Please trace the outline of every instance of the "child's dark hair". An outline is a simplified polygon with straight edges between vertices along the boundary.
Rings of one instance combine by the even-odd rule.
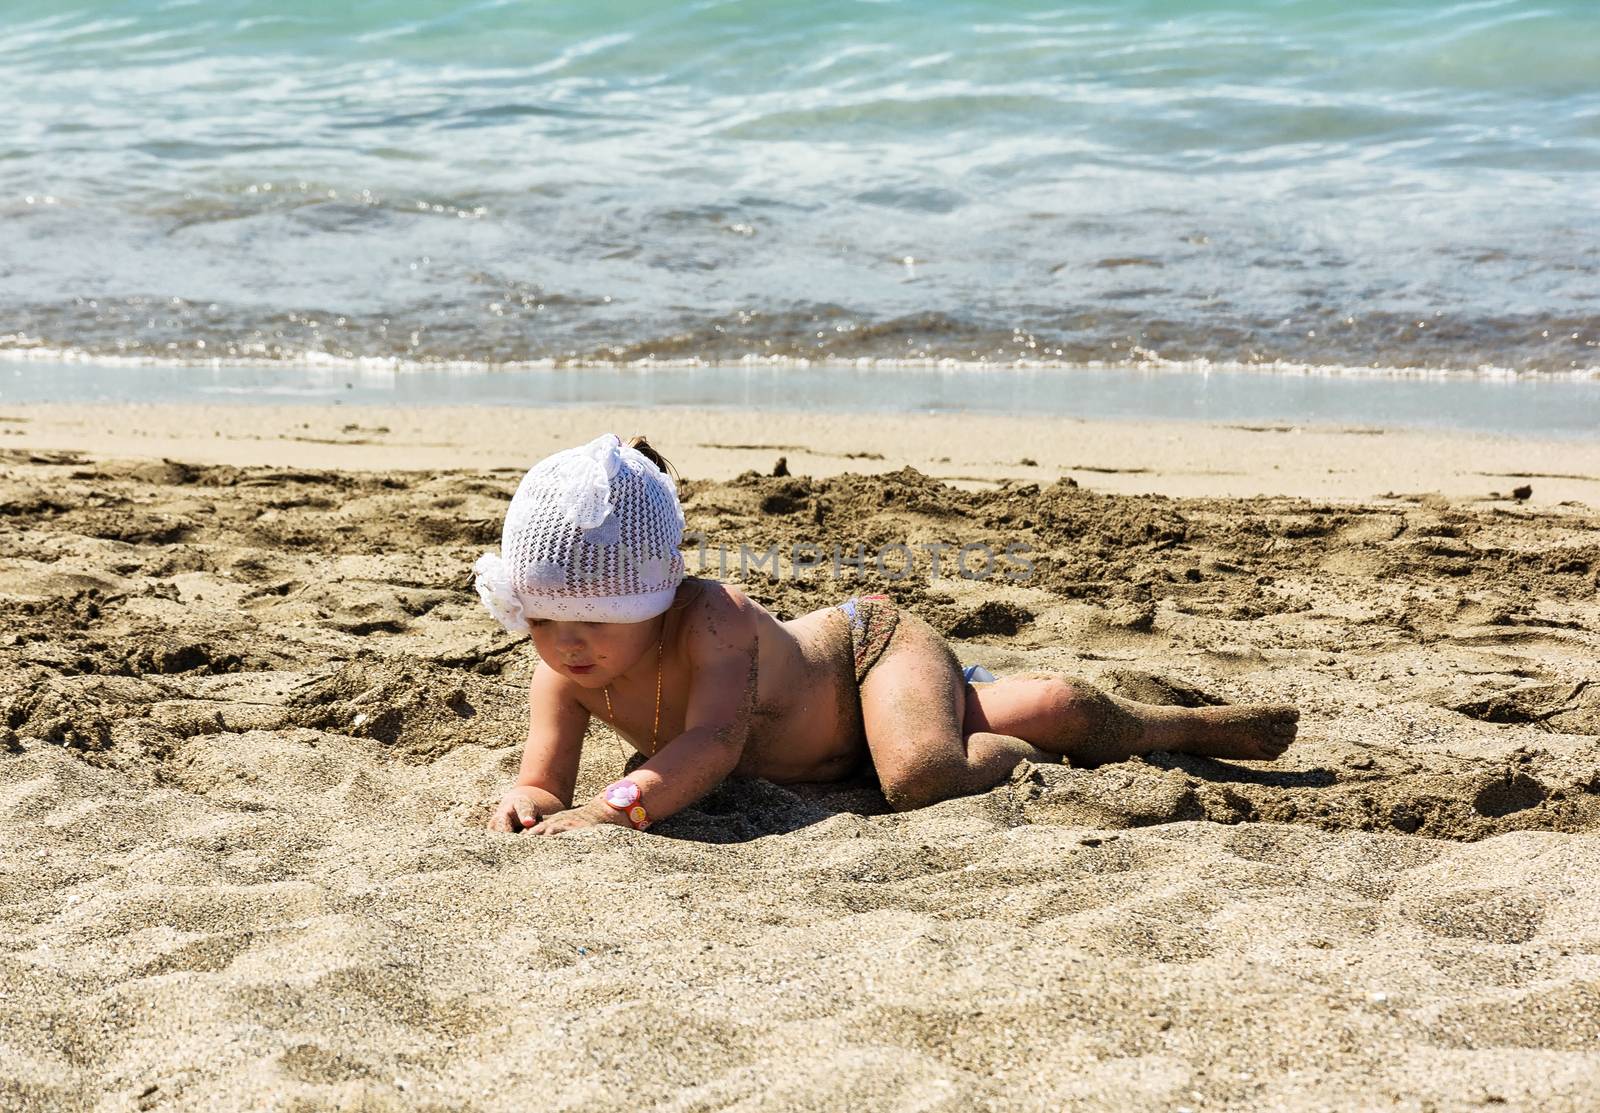
[[[664,473],[671,475],[676,482],[681,478],[669,462],[650,444],[644,435],[636,435],[629,440],[628,447],[635,449],[648,459]]]

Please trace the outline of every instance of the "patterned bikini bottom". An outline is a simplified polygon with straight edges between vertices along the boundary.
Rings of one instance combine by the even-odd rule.
[[[870,594],[850,597],[836,607],[849,619],[856,682],[859,686],[887,648],[899,621],[898,609],[890,596],[883,594]]]
[[[898,624],[899,617],[897,607],[890,596],[882,593],[850,597],[836,607],[849,619],[856,680],[858,687],[886,649]],[[981,665],[968,665],[963,670],[963,679],[969,683],[993,682],[998,678]]]

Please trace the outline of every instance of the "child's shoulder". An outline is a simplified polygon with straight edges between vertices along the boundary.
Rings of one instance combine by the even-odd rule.
[[[713,579],[686,575],[677,590],[674,607],[686,608],[691,606],[714,607],[723,606],[746,607],[759,607],[760,605],[737,586]]]
[[[678,590],[673,606],[679,613],[684,627],[691,630],[732,623],[742,625],[772,618],[765,608],[739,588],[719,581],[697,577],[686,577]]]

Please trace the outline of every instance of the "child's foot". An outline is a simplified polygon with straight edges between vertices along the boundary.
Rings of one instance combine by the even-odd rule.
[[[1184,714],[1185,723],[1172,750],[1211,757],[1249,760],[1273,760],[1279,757],[1296,738],[1299,710],[1290,705],[1242,705],[1194,709]]]

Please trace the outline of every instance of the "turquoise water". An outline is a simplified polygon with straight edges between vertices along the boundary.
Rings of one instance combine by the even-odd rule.
[[[68,351],[173,362],[399,360],[483,366],[530,361],[928,360],[1134,364],[1168,361],[1582,373],[1600,364],[1600,5],[1590,0],[1448,3],[909,2],[487,3],[0,0],[0,324],[0,351]]]

